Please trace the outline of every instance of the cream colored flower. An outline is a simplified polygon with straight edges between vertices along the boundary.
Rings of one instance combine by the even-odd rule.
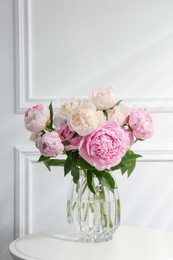
[[[42,133],[41,132],[37,133],[35,133],[33,132],[30,137],[30,141],[36,142],[34,141],[36,141],[41,137]]]
[[[79,106],[82,102],[82,100],[73,98],[72,98],[68,101],[66,101],[62,104],[61,109],[62,113],[63,112],[67,119],[69,117],[73,109],[74,109]]]
[[[98,112],[93,104],[92,104],[88,102],[83,102],[80,106],[74,109],[73,109],[67,122],[71,130],[77,132],[79,135],[84,136],[85,136],[89,134],[93,131],[99,126],[103,123],[104,119],[103,118],[103,113]]]
[[[66,124],[67,118],[66,114],[61,111],[58,111],[54,116],[53,122],[55,127],[58,128],[65,124]]]
[[[71,113],[73,109],[74,109],[79,106],[82,102],[82,100],[73,98],[72,98],[67,101],[63,102],[63,103],[60,108],[60,109],[54,116],[54,124],[56,128],[58,128],[62,126],[62,124],[66,124],[67,120]]]
[[[113,121],[117,122],[120,126],[122,126],[127,123],[127,121],[129,114],[129,110],[126,106],[122,105],[120,105],[118,106],[113,109],[107,110],[108,116],[108,121]]]
[[[115,93],[112,87],[108,87],[104,88],[99,88],[95,90],[90,93],[90,100],[95,106],[97,110],[106,110],[111,108],[115,106],[116,102],[116,98]]]

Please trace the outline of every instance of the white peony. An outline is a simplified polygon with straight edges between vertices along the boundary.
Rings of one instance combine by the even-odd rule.
[[[69,128],[73,131],[77,132],[80,136],[85,136],[89,134],[106,121],[105,120],[103,113],[99,111],[96,111],[96,109],[94,105],[89,102],[83,102],[80,106],[72,110],[67,122],[68,122]]]
[[[112,87],[107,87],[103,89],[101,88],[99,88],[95,90],[90,93],[90,100],[95,106],[97,110],[106,110],[111,108],[115,106],[116,102],[116,96],[114,91]]]
[[[60,128],[62,125],[66,124],[67,118],[66,114],[61,111],[58,111],[54,116],[53,121],[54,125],[56,128]]]
[[[71,98],[70,100],[63,102],[63,104],[61,106],[59,111],[55,114],[54,119],[54,124],[56,128],[58,128],[65,124],[66,124],[67,120],[71,113],[73,109],[74,109],[79,106],[82,102],[82,100],[74,98]]]
[[[127,123],[127,120],[129,115],[129,111],[128,107],[127,107],[123,105],[120,105],[118,106],[113,109],[107,110],[108,116],[108,121],[113,121],[117,122],[120,126],[122,126]]]
[[[72,110],[79,106],[82,102],[82,100],[73,98],[72,97],[69,101],[65,101],[62,105],[61,108],[61,112],[65,114],[64,115],[66,116],[67,119],[70,115]]]

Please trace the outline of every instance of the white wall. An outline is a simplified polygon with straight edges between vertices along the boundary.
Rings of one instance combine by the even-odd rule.
[[[63,179],[62,169],[54,168],[50,175],[42,165],[35,163],[39,154],[29,142],[29,135],[23,127],[23,114],[26,108],[38,102],[48,103],[51,98],[60,100],[72,96],[87,96],[90,90],[98,86],[113,85],[117,91],[117,99],[122,98],[127,105],[137,104],[147,106],[152,113],[155,123],[155,136],[144,143],[136,144],[135,151],[143,153],[143,158],[139,162],[133,175],[128,179],[117,172],[116,177],[120,191],[122,212],[122,225],[132,225],[166,229],[173,232],[173,208],[172,204],[173,190],[173,175],[171,171],[173,164],[173,139],[172,135],[173,117],[173,75],[172,71],[173,61],[173,2],[168,0],[162,1],[109,0],[105,1],[96,0],[92,1],[68,0],[0,0],[0,45],[1,125],[0,130],[1,146],[0,163],[1,167],[0,212],[0,259],[5,260],[11,259],[8,253],[8,245],[14,237],[13,228],[16,236],[65,225],[66,221],[65,210],[66,196],[70,178]],[[13,24],[13,5],[15,15]],[[15,66],[12,65],[15,54]]]
[[[9,243],[13,240],[13,228],[14,210],[13,206],[14,194],[14,167],[13,152],[13,148],[15,144],[14,139],[16,128],[16,120],[14,117],[14,108],[13,95],[14,91],[13,70],[13,19],[12,15],[13,11],[12,6],[12,0],[2,0],[0,3],[0,91],[0,116],[1,120],[0,133],[0,142],[1,146],[0,159],[0,259],[5,260],[11,259],[8,253],[8,247]]]

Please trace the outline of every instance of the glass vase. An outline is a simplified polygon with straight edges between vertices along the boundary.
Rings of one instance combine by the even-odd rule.
[[[120,203],[118,191],[118,187],[113,191],[111,191],[106,187],[100,184],[97,178],[94,178],[94,181],[96,189],[96,194],[93,194],[90,190],[87,185],[86,173],[84,171],[80,171],[80,178],[77,185],[72,181],[70,185],[68,196],[67,205],[67,220],[73,230],[79,241],[88,242],[101,242],[110,240],[120,223]]]

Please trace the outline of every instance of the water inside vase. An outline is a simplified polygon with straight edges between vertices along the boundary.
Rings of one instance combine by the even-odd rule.
[[[75,231],[76,233],[82,241],[91,242],[97,242],[106,241],[111,239],[113,234],[119,225],[120,221],[120,204],[119,199],[113,201],[97,200],[81,200],[83,201],[73,200],[75,201],[68,200],[67,207],[67,218],[69,223]]]

